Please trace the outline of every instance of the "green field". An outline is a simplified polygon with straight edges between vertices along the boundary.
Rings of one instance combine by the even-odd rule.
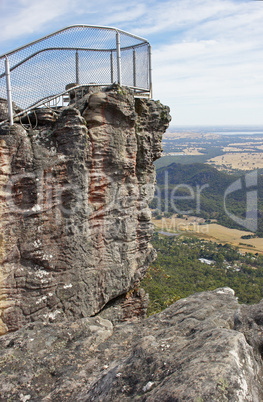
[[[155,232],[152,243],[158,253],[157,259],[151,266],[145,278],[142,283],[142,286],[150,296],[150,302],[148,312],[149,315],[162,310],[177,300],[188,296],[193,293],[200,292],[226,286],[231,287],[235,291],[240,303],[258,303],[263,297],[263,254],[255,255],[248,253],[242,256],[234,246],[218,244],[210,241],[200,240],[194,237],[177,236],[173,237],[162,236]],[[209,265],[199,260],[199,258],[204,258],[213,262]]]

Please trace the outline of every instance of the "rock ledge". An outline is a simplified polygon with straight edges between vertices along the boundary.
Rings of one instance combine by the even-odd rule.
[[[262,319],[262,302],[254,306],[245,306],[239,305],[231,290],[225,288],[198,294],[180,300],[162,312],[138,323],[123,323],[113,328],[111,322],[100,317],[84,318],[72,323],[67,322],[55,324],[32,323],[12,334],[3,335],[0,339],[0,359],[1,363],[0,388],[1,401],[9,400],[52,401],[164,401],[235,401],[254,402],[263,400],[262,373]]]

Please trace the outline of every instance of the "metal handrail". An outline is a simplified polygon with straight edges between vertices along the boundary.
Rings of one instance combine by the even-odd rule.
[[[10,55],[26,48],[42,41],[58,34],[69,29],[74,28],[80,27],[81,28],[86,28],[112,30],[129,36],[141,41],[146,44],[150,44],[148,40],[144,38],[130,33],[120,29],[113,27],[103,26],[93,25],[79,24],[75,24],[77,25],[73,25],[65,27],[59,30],[49,34],[29,43],[4,54],[0,56],[0,59],[6,56]]]

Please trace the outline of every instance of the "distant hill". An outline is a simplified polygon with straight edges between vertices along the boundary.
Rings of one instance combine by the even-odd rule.
[[[151,204],[151,208],[159,208],[162,212],[188,214],[199,216],[208,219],[217,219],[218,223],[231,228],[240,228],[242,227],[229,217],[225,211],[224,204],[224,194],[231,184],[240,179],[242,184],[242,189],[233,192],[226,197],[226,207],[229,212],[243,219],[246,217],[247,191],[257,190],[258,194],[258,229],[257,234],[263,236],[263,176],[258,174],[257,181],[257,186],[246,189],[245,180],[245,175],[235,176],[219,171],[215,168],[209,165],[200,163],[186,164],[172,163],[171,165],[157,169],[156,175],[157,181],[156,195]]]

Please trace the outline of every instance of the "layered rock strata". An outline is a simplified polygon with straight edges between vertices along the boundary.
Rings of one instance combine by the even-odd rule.
[[[10,128],[6,126],[0,129],[0,216],[0,334],[16,330],[28,322],[39,320],[50,321],[73,320],[97,314],[107,303],[122,299],[122,318],[131,316],[129,300],[131,290],[136,290],[149,264],[155,257],[155,252],[149,243],[152,233],[151,215],[148,205],[154,194],[155,175],[153,161],[161,156],[161,138],[169,123],[169,108],[151,100],[135,99],[131,90],[114,86],[110,88],[94,88],[73,98],[69,107],[58,111],[41,109],[31,116],[31,123],[37,116],[37,128],[26,130],[24,126],[17,123]],[[144,316],[146,299],[140,292],[132,298],[136,305],[141,298],[141,313],[136,315]]]

